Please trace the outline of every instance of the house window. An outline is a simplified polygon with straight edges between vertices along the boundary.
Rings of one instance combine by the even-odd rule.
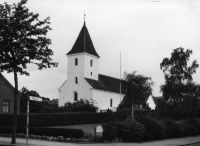
[[[78,79],[79,78],[75,77],[75,84],[78,84]]]
[[[114,106],[113,105],[113,99],[111,97],[110,102],[110,107]]]
[[[78,101],[78,95],[77,91],[74,91],[74,101]]]
[[[78,64],[78,60],[79,59],[75,58],[75,66],[79,65]]]
[[[91,58],[90,63],[91,68],[93,65],[93,60]]]
[[[10,111],[10,101],[8,100],[3,100],[3,110],[2,108],[3,113],[9,113]]]

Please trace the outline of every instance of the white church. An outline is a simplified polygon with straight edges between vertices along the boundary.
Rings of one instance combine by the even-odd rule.
[[[99,65],[100,57],[95,49],[90,36],[87,28],[85,22],[84,22],[83,26],[71,50],[67,54],[68,61],[67,72],[67,79],[61,86],[58,90],[59,94],[59,106],[64,106],[65,103],[70,102],[75,102],[81,99],[94,100],[97,104],[99,110],[105,110],[107,109],[116,110],[116,109],[122,100],[125,95],[126,90],[125,87],[125,81],[112,77],[100,74],[99,71]]]

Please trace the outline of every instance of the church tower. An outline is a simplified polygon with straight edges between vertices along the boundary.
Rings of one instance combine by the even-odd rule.
[[[72,79],[79,80],[79,78],[89,78],[91,79],[98,80],[99,70],[99,59],[100,57],[96,51],[93,44],[89,34],[89,33],[84,20],[84,22],[83,26],[72,48],[67,54],[68,60],[67,79]]]

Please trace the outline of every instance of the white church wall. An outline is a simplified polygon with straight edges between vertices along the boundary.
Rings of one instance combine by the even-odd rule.
[[[85,53],[85,63],[84,63],[85,65],[84,70],[85,68],[84,72],[84,76],[87,78],[90,78],[96,80],[98,80],[99,68],[99,58],[95,56],[91,55],[87,53]],[[92,65],[91,67],[90,62],[92,59]]]
[[[67,73],[67,77],[68,79],[72,79],[72,81],[75,77],[75,76],[79,77],[83,77],[84,71],[85,55],[82,53],[78,53],[76,54],[68,55],[68,60]],[[76,57],[78,60],[78,65],[75,65],[75,61]]]
[[[90,100],[91,98],[91,91],[90,89],[91,87],[84,78],[80,78],[78,81],[78,84],[74,84],[76,83],[72,80],[67,80],[67,81],[59,90],[59,106],[63,106],[65,103],[70,102],[74,102],[74,92],[76,91],[78,94],[78,100],[81,99],[85,99]]]
[[[121,101],[123,99],[124,95],[122,94],[112,92],[100,90],[94,89],[92,89],[92,95],[93,99],[97,102],[99,109],[100,110],[105,110],[109,108],[110,109],[116,110],[116,109],[120,103],[121,102],[120,99],[121,97]],[[110,105],[110,101],[112,98],[112,108]]]

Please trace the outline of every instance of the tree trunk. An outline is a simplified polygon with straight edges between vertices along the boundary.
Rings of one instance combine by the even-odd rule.
[[[13,125],[12,140],[12,144],[16,144],[16,138],[17,124],[17,112],[18,106],[17,108],[18,103],[17,105],[18,101],[17,103],[18,91],[18,79],[16,69],[14,69],[14,80],[15,84],[14,99],[14,108],[13,121]]]

